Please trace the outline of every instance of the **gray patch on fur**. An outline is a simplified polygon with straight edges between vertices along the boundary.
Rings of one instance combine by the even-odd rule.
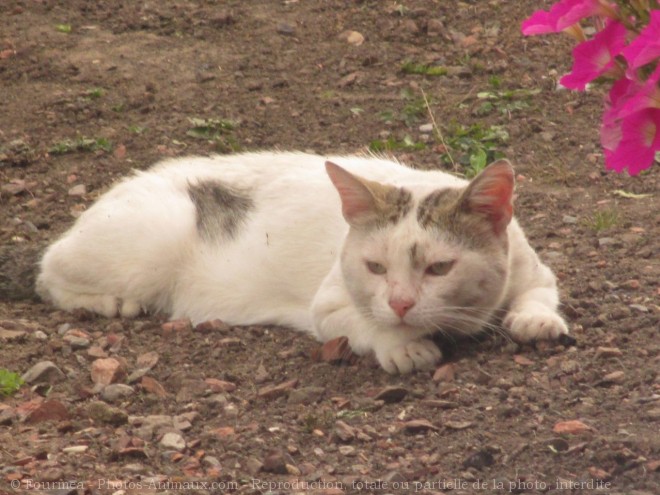
[[[388,224],[394,224],[398,222],[409,213],[412,208],[413,201],[411,192],[404,188],[396,188],[392,187],[383,199],[385,204],[380,206],[379,210],[380,217],[383,223]]]
[[[220,237],[234,238],[238,228],[254,205],[253,201],[245,192],[231,188],[219,181],[205,181],[195,185],[189,184],[188,191],[190,198],[196,208],[197,224],[198,233],[206,240],[216,240]]]

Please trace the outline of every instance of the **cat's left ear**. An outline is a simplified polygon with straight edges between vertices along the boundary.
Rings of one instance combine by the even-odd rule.
[[[327,160],[325,164],[329,177],[340,195],[343,215],[349,225],[356,227],[365,227],[377,221],[380,215],[381,203],[380,197],[385,195],[384,185],[355,176],[341,167]]]
[[[511,163],[505,159],[501,159],[492,163],[473,179],[463,194],[461,202],[463,208],[486,217],[493,227],[494,232],[498,235],[505,231],[513,216],[514,171]]]

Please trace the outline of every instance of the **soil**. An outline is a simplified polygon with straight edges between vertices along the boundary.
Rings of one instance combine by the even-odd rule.
[[[0,493],[240,493],[448,493],[562,493],[655,494],[660,486],[659,266],[660,232],[658,166],[637,178],[605,172],[598,137],[603,88],[580,94],[556,90],[556,78],[570,69],[570,39],[559,37],[522,38],[518,24],[539,2],[299,0],[255,1],[164,0],[159,2],[18,1],[4,0],[0,6],[0,246],[0,367],[22,374],[38,363],[49,360],[57,368],[0,401]],[[167,157],[277,148],[325,153],[352,153],[389,145],[389,153],[417,167],[455,169],[444,152],[451,148],[454,161],[465,163],[476,147],[461,156],[459,125],[507,131],[509,140],[490,141],[473,128],[473,142],[491,157],[501,152],[515,163],[517,174],[517,215],[532,244],[559,276],[563,310],[577,343],[518,346],[497,335],[476,341],[443,343],[450,358],[437,372],[389,377],[368,358],[341,364],[312,360],[319,343],[284,328],[230,328],[217,321],[195,328],[154,316],[109,320],[82,312],[67,313],[28,298],[37,254],[118,178]],[[131,387],[97,385],[105,379]],[[427,131],[434,120],[442,136]]]

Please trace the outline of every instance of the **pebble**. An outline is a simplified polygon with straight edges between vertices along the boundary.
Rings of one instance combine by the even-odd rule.
[[[118,382],[126,378],[126,372],[123,366],[117,359],[111,358],[102,358],[94,361],[91,368],[91,377],[93,382],[97,384],[109,385],[109,384]]]
[[[433,130],[433,124],[431,123],[427,124],[424,124],[419,126],[419,131],[422,133],[428,134],[432,132]]]
[[[100,395],[102,400],[112,403],[118,402],[132,396],[135,392],[134,388],[128,385],[122,384],[111,384],[104,387]]]
[[[404,423],[404,429],[409,433],[417,433],[429,431],[437,431],[440,429],[427,420],[423,419],[417,420],[411,420]]]
[[[628,307],[630,307],[630,309],[637,311],[641,313],[648,313],[649,311],[648,307],[645,306],[640,304],[632,304]]]
[[[159,355],[154,351],[149,351],[138,356],[137,361],[136,359],[136,364],[139,369],[145,369],[149,370],[153,368],[157,364],[159,359]]]
[[[605,375],[600,383],[601,385],[618,384],[622,383],[625,378],[625,373],[622,371],[615,371]]]
[[[613,347],[597,347],[595,357],[598,358],[607,358],[620,357],[624,354],[622,352],[619,348]]]
[[[68,195],[71,196],[82,196],[86,194],[86,186],[83,184],[79,184],[72,187],[68,190]]]
[[[297,404],[310,405],[319,402],[325,393],[325,388],[317,386],[311,386],[307,387],[302,387],[291,391],[289,395],[288,402],[290,404]]]
[[[340,453],[344,456],[353,456],[357,453],[355,447],[348,445],[343,445],[338,447],[338,449]]]
[[[43,361],[34,365],[26,372],[22,376],[23,382],[30,384],[45,383],[54,384],[65,379],[64,373],[51,361]]]
[[[160,445],[166,448],[173,449],[180,452],[186,448],[186,443],[184,438],[180,434],[173,432],[169,432],[164,434],[160,441]]]
[[[48,335],[44,332],[40,330],[38,330],[33,333],[34,338],[38,340],[44,341],[48,339]]]
[[[95,401],[87,406],[87,413],[90,418],[101,423],[117,426],[124,424],[128,422],[128,414],[121,409],[110,406],[104,402],[100,401]]]
[[[41,403],[26,416],[25,422],[30,424],[48,421],[64,421],[70,419],[70,414],[66,406],[62,402],[52,399],[54,400],[47,400]]]
[[[578,434],[586,432],[591,430],[591,428],[582,422],[578,420],[568,420],[570,421],[559,422],[554,425],[553,430],[555,433],[562,434]]]
[[[387,403],[397,403],[402,401],[406,397],[408,393],[407,389],[401,386],[389,386],[391,387],[386,387],[378,392],[374,397],[374,400],[381,400]]]
[[[294,36],[295,34],[295,27],[290,24],[285,22],[282,22],[277,25],[276,30],[278,33],[287,36]]]
[[[455,378],[455,367],[452,363],[448,363],[438,367],[435,371],[432,378],[433,382],[453,382]]]
[[[337,420],[335,424],[335,428],[334,432],[337,438],[341,441],[347,443],[353,440],[356,436],[356,432],[354,428],[350,426],[342,420]]]
[[[298,379],[293,379],[277,385],[271,386],[267,386],[260,389],[257,394],[259,397],[267,399],[274,399],[280,397],[289,393],[298,383]]]
[[[566,224],[576,224],[578,220],[577,217],[569,215],[564,215],[562,219],[562,222]]]
[[[234,383],[226,381],[213,378],[208,378],[204,380],[206,384],[212,392],[216,393],[223,392],[232,392],[238,387]]]

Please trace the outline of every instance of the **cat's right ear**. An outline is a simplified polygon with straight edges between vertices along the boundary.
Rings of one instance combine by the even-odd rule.
[[[327,160],[325,164],[328,175],[340,195],[342,206],[342,213],[349,225],[356,227],[364,227],[376,221],[378,217],[378,212],[377,201],[370,189],[367,185],[365,180],[355,176],[341,167]]]

